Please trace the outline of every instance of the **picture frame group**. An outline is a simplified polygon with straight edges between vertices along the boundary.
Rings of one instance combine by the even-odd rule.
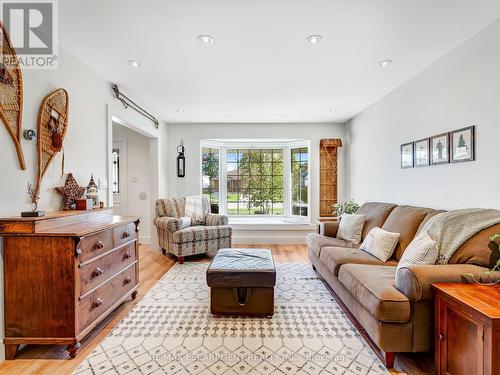
[[[406,168],[423,167],[431,165],[466,162],[475,160],[475,125],[466,127],[419,140],[413,142],[409,142],[401,145],[401,168]]]

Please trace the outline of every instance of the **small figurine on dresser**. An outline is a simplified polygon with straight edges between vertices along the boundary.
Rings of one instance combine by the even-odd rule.
[[[94,180],[93,174],[91,174],[91,178],[87,187],[87,191],[86,198],[92,200],[92,205],[94,208],[99,207],[99,194],[98,187]]]
[[[72,173],[68,173],[66,180],[65,185],[60,187],[56,187],[54,190],[62,196],[63,202],[62,200],[63,205],[62,210],[68,210],[75,209],[75,200],[76,200],[82,197],[85,191],[85,188],[79,186]]]
[[[28,182],[27,189],[27,194],[30,200],[31,209],[32,210],[28,211],[21,212],[21,217],[40,217],[45,216],[45,211],[38,210],[39,192],[37,192],[35,188],[33,188],[32,184]]]

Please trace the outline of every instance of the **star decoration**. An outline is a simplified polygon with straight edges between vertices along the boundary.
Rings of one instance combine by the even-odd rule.
[[[85,191],[85,187],[80,187],[75,179],[71,173],[69,173],[66,180],[65,185],[61,187],[55,187],[55,191],[61,195],[63,199],[63,210],[68,210],[72,209],[72,205],[75,203],[75,199],[78,199],[82,197]]]

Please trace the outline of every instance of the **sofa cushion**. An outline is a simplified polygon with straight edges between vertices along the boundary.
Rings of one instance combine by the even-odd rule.
[[[308,249],[314,253],[318,259],[323,248],[329,246],[349,248],[354,247],[356,248],[360,245],[350,243],[346,241],[341,239],[323,236],[319,234],[315,233],[309,233],[306,237],[306,242]]]
[[[337,235],[338,230],[340,222],[338,221],[329,221],[325,222],[320,222],[319,225],[319,234],[330,237],[336,237]]]
[[[173,232],[172,237],[174,243],[181,243],[199,241],[228,237],[232,236],[232,228],[228,226],[192,226],[187,228]]]
[[[436,215],[440,213],[447,212],[444,210],[431,210],[426,216],[422,222],[421,223],[417,231],[417,235],[421,231],[423,227],[427,222],[430,219]]]
[[[324,247],[321,252],[319,257],[321,262],[336,276],[338,276],[339,270],[344,264],[364,264],[393,266],[397,264],[395,261],[390,261],[386,263],[381,262],[380,260],[368,253],[357,249],[337,247]]]
[[[399,241],[394,252],[394,258],[399,261],[405,249],[414,238],[421,223],[432,209],[409,206],[397,206],[390,214],[381,228],[391,232],[400,233]]]
[[[363,229],[362,239],[366,238],[366,236],[372,228],[377,227],[382,227],[385,221],[391,212],[396,206],[395,204],[387,203],[374,202],[364,203],[357,211],[356,214],[364,214],[366,215],[364,228]]]
[[[491,267],[490,260],[492,253],[491,249],[488,248],[489,238],[495,234],[500,234],[500,224],[496,224],[479,232],[467,241],[453,254],[448,263],[451,264],[473,264],[485,267]]]
[[[386,322],[393,322],[404,323],[410,320],[411,311],[409,299],[395,288],[395,279],[396,267],[379,266],[355,264],[346,264],[340,268],[339,275],[339,280],[344,286],[363,306],[368,311],[378,320]]]

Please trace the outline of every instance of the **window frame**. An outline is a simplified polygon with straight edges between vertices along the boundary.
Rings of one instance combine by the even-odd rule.
[[[200,141],[199,155],[200,159],[199,177],[200,193],[203,194],[203,165],[202,148],[217,148],[219,151],[219,213],[234,218],[242,219],[271,218],[284,218],[299,219],[310,222],[311,216],[311,199],[312,191],[311,180],[311,143],[310,139],[276,140],[251,140],[247,139],[229,140],[215,140],[205,139]],[[227,151],[235,149],[283,149],[283,215],[258,215],[254,214],[238,215],[227,215]],[[307,148],[307,153],[308,157],[307,164],[308,174],[307,195],[308,199],[307,208],[307,216],[292,215],[291,189],[292,185],[291,160],[291,151],[296,148]]]

